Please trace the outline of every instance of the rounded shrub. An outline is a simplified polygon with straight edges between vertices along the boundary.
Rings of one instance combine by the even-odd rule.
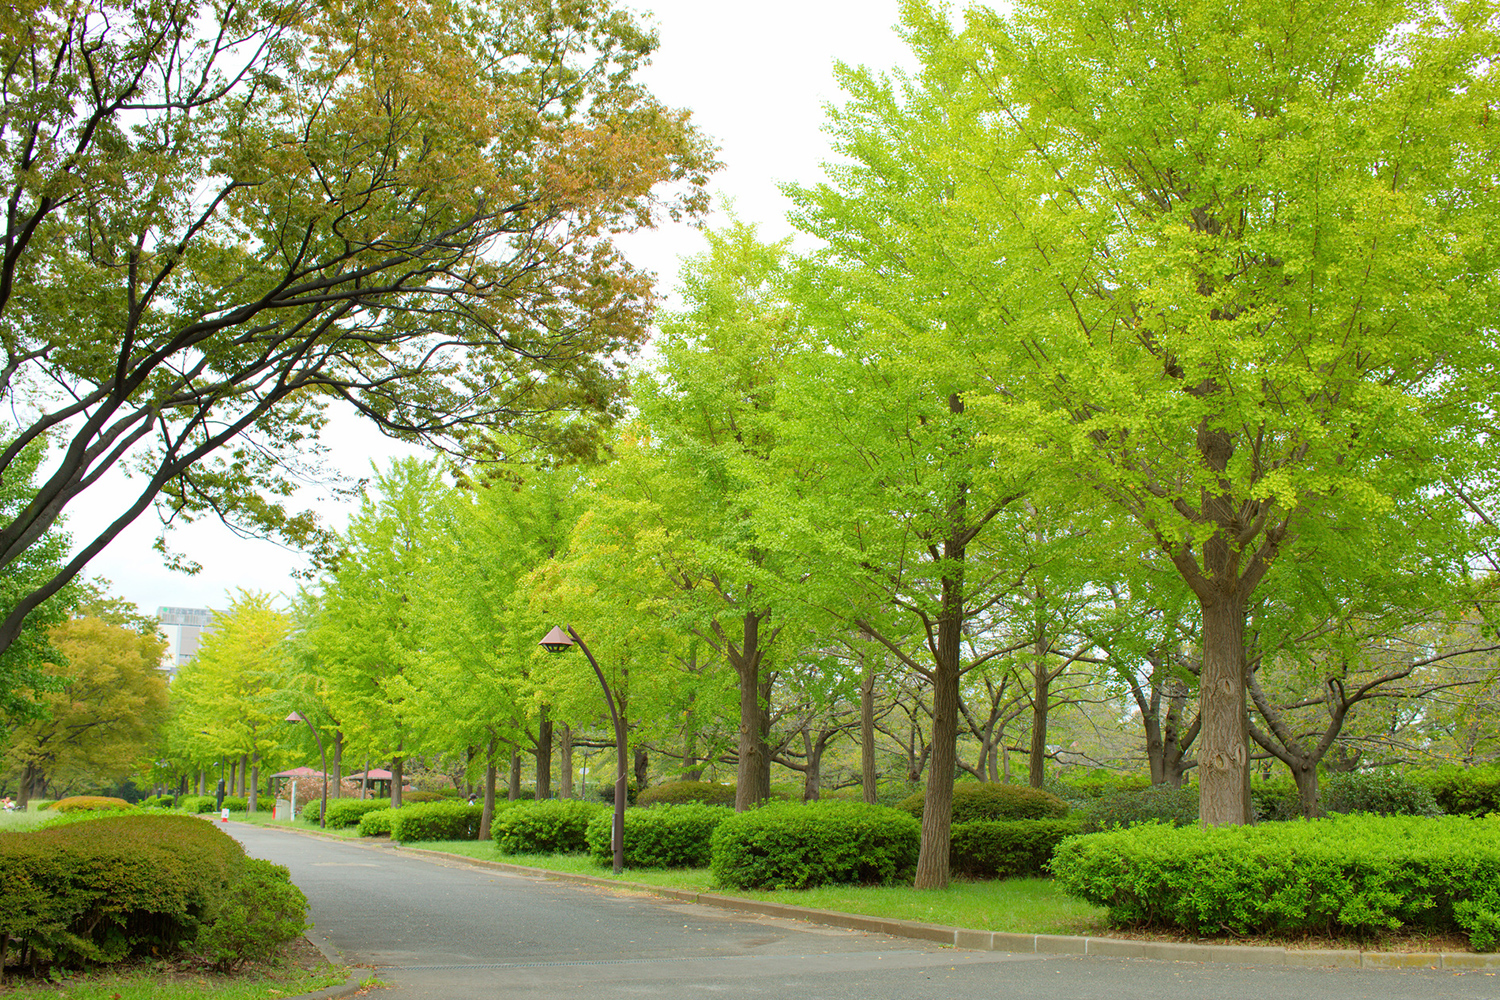
[[[192,796],[181,796],[177,801],[176,808],[185,812],[196,814],[207,813],[213,811],[215,804],[215,796]]]
[[[359,818],[357,825],[358,836],[365,837],[390,836],[392,832],[393,817],[397,810],[386,807],[370,811]]]
[[[405,806],[394,813],[391,824],[392,839],[405,843],[424,841],[476,840],[483,809],[482,805],[439,800]]]
[[[226,796],[222,801],[221,808],[229,809],[232,812],[246,812],[248,808],[248,802],[246,798],[237,796]]]
[[[843,802],[771,803],[760,808],[726,817],[713,833],[711,867],[715,882],[729,888],[768,889],[805,888],[827,884],[882,883],[906,876],[915,866],[920,842],[920,823],[906,812],[882,806]]]
[[[606,808],[600,804],[570,800],[544,800],[513,803],[492,820],[492,834],[502,854],[546,854],[579,853],[587,849],[586,832],[590,821]]]
[[[1438,807],[1448,814],[1483,815],[1500,811],[1500,765],[1493,765],[1465,768],[1451,766],[1431,771],[1413,774],[1412,778],[1426,786],[1432,793]]]
[[[364,815],[382,809],[388,808],[388,801],[376,799],[340,799],[329,800],[325,818],[326,828],[331,829],[343,829],[357,824]]]
[[[712,835],[717,826],[734,812],[723,806],[687,802],[683,804],[661,804],[651,808],[632,808],[625,811],[624,860],[628,868],[650,868],[706,867],[710,864]],[[612,861],[611,839],[613,810],[597,814],[587,826],[585,838],[589,855],[604,864]]]
[[[205,922],[197,932],[194,949],[222,972],[232,972],[248,962],[269,959],[285,944],[303,933],[307,926],[307,897],[291,882],[288,868],[263,859],[247,857],[241,870],[226,892],[216,897],[209,907]]]
[[[1061,819],[1033,820],[980,820],[954,824],[951,831],[950,866],[955,873],[986,879],[1044,875],[1057,847],[1065,838],[1080,833],[1080,821],[1070,817]]]
[[[953,787],[952,823],[958,823],[982,820],[1054,819],[1065,817],[1068,811],[1067,803],[1052,793],[1027,786],[995,783],[959,782]],[[896,807],[919,820],[923,816],[925,792],[917,792],[900,801]]]
[[[640,792],[636,798],[636,806],[647,806],[661,804],[675,804],[694,803],[719,806],[733,806],[735,799],[737,785],[698,781],[674,781],[651,787]]]
[[[402,792],[402,804],[415,804],[441,801],[446,797],[438,791],[411,790]]]
[[[1196,825],[1198,821],[1198,790],[1193,787],[1176,788],[1166,785],[1162,785],[1140,790],[1119,792],[1100,798],[1081,811],[1081,832],[1091,832],[1146,823],[1155,823],[1176,826]]]
[[[153,795],[145,798],[138,804],[144,808],[164,808],[168,809],[173,808],[175,801],[175,796],[171,795]]]
[[[1251,799],[1257,821],[1275,822],[1295,820],[1303,817],[1300,795],[1295,782],[1289,777],[1278,777],[1270,780],[1253,780],[1250,787]]]
[[[53,802],[47,808],[61,813],[95,811],[136,811],[138,807],[121,798],[105,796],[71,796]]]
[[[1430,788],[1402,772],[1390,770],[1334,773],[1323,778],[1320,791],[1324,807],[1329,813],[1368,813],[1378,815],[1434,816],[1442,814]]]

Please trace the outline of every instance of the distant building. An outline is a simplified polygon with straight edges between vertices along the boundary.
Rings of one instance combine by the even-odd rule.
[[[181,667],[193,660],[197,653],[203,636],[212,626],[213,612],[208,609],[169,607],[158,607],[158,617],[169,639],[169,651],[163,666],[171,680]]]

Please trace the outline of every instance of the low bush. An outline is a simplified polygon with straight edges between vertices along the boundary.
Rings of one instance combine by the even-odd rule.
[[[440,792],[434,791],[411,790],[402,792],[402,804],[417,804],[443,801],[444,797]]]
[[[138,807],[121,798],[102,796],[70,796],[54,802],[47,808],[62,813],[88,811],[135,811]]]
[[[178,799],[176,806],[179,810],[193,814],[209,813],[215,809],[215,796],[183,796]]]
[[[371,812],[388,808],[388,801],[379,799],[350,799],[341,798],[330,800],[325,816],[325,824],[327,829],[343,829],[357,824],[363,816]]]
[[[115,962],[135,954],[169,952],[190,941],[201,925],[211,924],[214,901],[224,897],[245,866],[246,858],[238,843],[212,825],[184,815],[140,814],[100,818],[23,833],[0,833],[0,940],[11,937],[30,947],[44,961],[63,966]]]
[[[613,780],[601,783],[597,788],[597,796],[600,801],[610,805],[614,804],[615,784]],[[637,784],[633,781],[629,781],[627,785],[627,805],[635,805],[639,791]]]
[[[904,877],[914,868],[920,842],[920,823],[906,812],[882,806],[841,802],[816,802],[804,804],[775,803],[724,818],[712,836],[711,868],[715,881],[728,888],[772,889],[805,888],[826,884],[881,883]]]
[[[1287,821],[1302,818],[1303,814],[1300,796],[1295,782],[1289,777],[1279,777],[1271,780],[1253,780],[1250,787],[1252,803],[1257,821]]]
[[[396,810],[386,807],[367,812],[359,818],[357,825],[357,835],[363,837],[391,836],[392,832],[393,820]]]
[[[1447,814],[1482,815],[1500,811],[1500,764],[1469,768],[1449,767],[1412,775],[1413,779],[1425,785],[1432,793],[1437,806]]]
[[[587,849],[586,832],[591,820],[606,808],[600,804],[570,800],[543,800],[526,802],[514,802],[502,813],[498,811],[492,822],[492,835],[502,854],[557,853],[578,853]]]
[[[675,804],[694,803],[719,806],[733,806],[735,799],[737,785],[698,781],[674,781],[651,787],[640,792],[636,798],[636,806],[647,806],[661,804]]]
[[[1091,832],[1152,822],[1172,826],[1196,825],[1198,821],[1198,790],[1194,787],[1175,788],[1164,785],[1134,791],[1124,791],[1105,796],[1092,803],[1081,812],[1081,832]]]
[[[393,814],[390,832],[393,839],[405,843],[424,841],[457,840],[476,840],[483,810],[481,805],[469,805],[463,802],[439,800],[404,806]]]
[[[1195,934],[1333,933],[1360,936],[1397,929],[1465,932],[1476,951],[1495,951],[1500,938],[1500,818],[1349,815],[1303,822],[1199,829],[1148,825],[1067,839],[1058,847],[1051,865],[1058,883],[1069,894],[1107,908],[1110,921],[1117,925],[1169,927]]]
[[[171,795],[154,795],[146,797],[138,804],[145,808],[173,808],[175,803],[175,796]]]
[[[210,903],[206,921],[194,941],[194,950],[211,962],[220,972],[233,972],[247,962],[269,959],[285,944],[303,933],[308,926],[306,896],[290,880],[288,868],[262,859],[247,857],[240,871],[225,893]]]
[[[1063,819],[996,821],[984,820],[953,824],[951,835],[949,868],[956,873],[985,879],[1044,875],[1056,849],[1063,839],[1079,832],[1081,823],[1072,817]]]
[[[1141,790],[1151,787],[1150,776],[1142,774],[1126,774],[1102,770],[1069,770],[1045,782],[1045,788],[1066,801],[1075,802],[1087,802],[1120,792]]]
[[[1068,804],[1054,794],[1027,786],[994,783],[958,782],[953,787],[952,823],[986,820],[1051,819],[1061,818],[1068,813]],[[923,816],[925,792],[916,792],[903,800],[895,807],[918,819]]]
[[[226,796],[220,804],[220,808],[230,810],[230,812],[248,812],[248,802],[247,798],[236,796]]]
[[[1442,812],[1429,788],[1405,773],[1391,770],[1335,773],[1328,775],[1321,782],[1320,795],[1325,809],[1331,813],[1367,813],[1381,815],[1435,816]]]
[[[624,854],[625,866],[632,868],[706,867],[710,864],[712,834],[719,824],[734,812],[723,806],[689,802],[682,804],[662,804],[649,808],[632,808],[625,811]],[[597,814],[587,826],[585,836],[588,854],[602,863],[612,862],[611,834],[614,815],[612,810]]]

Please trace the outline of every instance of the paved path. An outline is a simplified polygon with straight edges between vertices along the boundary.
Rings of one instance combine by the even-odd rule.
[[[232,823],[229,829],[251,853],[286,865],[309,899],[316,934],[331,942],[350,962],[373,965],[392,988],[376,995],[375,1000],[585,997],[590,998],[657,997],[675,1000],[713,996],[815,1000],[1196,1000],[1285,996],[1337,1000],[1436,1000],[1440,998],[1500,1000],[1500,974],[1473,972],[1297,969],[960,951],[911,940],[746,915],[636,893],[509,874],[457,861],[435,861],[382,847],[317,839],[285,831]]]

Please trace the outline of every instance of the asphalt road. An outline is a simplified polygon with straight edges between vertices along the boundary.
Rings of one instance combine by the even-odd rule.
[[[1500,976],[1496,973],[1314,969],[960,951],[924,942],[747,915],[630,892],[513,875],[455,861],[440,862],[375,846],[327,841],[280,830],[231,823],[230,830],[252,854],[285,864],[308,897],[315,931],[353,963],[372,965],[391,988],[377,993],[380,1000],[582,997],[601,998],[795,997],[801,1000],[1186,1000],[1282,997],[1324,1000],[1436,1000],[1442,998],[1500,1000]]]

